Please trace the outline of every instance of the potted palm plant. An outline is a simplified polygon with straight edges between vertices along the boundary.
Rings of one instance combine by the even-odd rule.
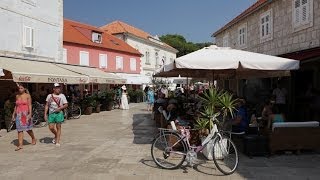
[[[113,108],[114,104],[115,92],[113,91],[107,91],[105,94],[105,100],[107,104],[106,110],[109,111],[111,111]]]
[[[85,115],[91,115],[93,111],[93,109],[96,105],[96,99],[95,101],[94,97],[90,96],[88,97],[87,97],[82,101],[82,105],[83,111]]]
[[[93,106],[95,110],[95,113],[100,113],[101,111],[101,98],[102,98],[100,93],[95,95],[94,96],[94,106]]]
[[[233,118],[237,100],[233,98],[233,95],[227,92],[218,91],[218,90],[214,88],[210,88],[204,95],[201,99],[205,106],[204,105],[204,110],[201,112],[202,116],[208,120],[209,128],[210,132],[212,130],[213,124],[224,123],[228,120],[227,117],[229,117]],[[212,159],[212,154],[213,142],[210,142],[203,151],[203,153],[208,159]],[[222,115],[222,122],[218,120],[221,115]],[[203,142],[204,138],[202,138]]]

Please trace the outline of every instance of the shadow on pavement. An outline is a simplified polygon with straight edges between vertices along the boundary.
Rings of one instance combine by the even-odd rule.
[[[151,114],[134,114],[133,117],[132,125],[132,129],[134,136],[133,144],[151,144],[154,138],[156,132],[155,123],[152,119],[151,116]]]
[[[18,139],[16,139],[14,140],[10,143],[16,146],[18,146],[19,142],[18,143]],[[23,140],[23,145],[30,145],[31,143],[25,140]]]
[[[145,165],[153,168],[160,169],[154,162],[152,159],[141,159],[140,162]]]
[[[48,144],[52,144],[52,142],[53,138],[51,137],[46,137],[42,138],[38,141],[40,141],[40,143]]]

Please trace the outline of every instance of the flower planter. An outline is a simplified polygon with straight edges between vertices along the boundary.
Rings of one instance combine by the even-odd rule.
[[[84,115],[91,115],[93,111],[93,107],[86,107],[84,113]]]

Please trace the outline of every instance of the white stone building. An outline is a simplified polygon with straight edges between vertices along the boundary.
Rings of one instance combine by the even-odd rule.
[[[316,89],[320,89],[320,0],[259,0],[242,13],[211,35],[215,37],[215,41],[218,46],[223,46],[255,52],[300,60],[301,67],[299,71],[292,72],[290,77],[284,78],[280,81],[277,79],[257,79],[242,81],[244,80],[237,81],[233,80],[224,82],[224,87],[238,93],[242,96],[252,97],[251,99],[256,99],[270,93],[276,82],[280,82],[288,91],[288,103],[292,112],[298,112],[299,107],[293,104],[304,104],[298,97],[302,97],[310,86]],[[246,90],[241,87],[248,87]]]
[[[0,21],[1,25],[0,32],[0,56],[11,57],[25,59],[47,61],[54,61],[61,62],[63,58],[62,56],[63,52],[62,48],[63,42],[63,0],[0,0]]]
[[[143,56],[141,59],[141,75],[152,77],[156,69],[160,68],[163,64],[167,64],[174,61],[176,58],[176,54],[178,51],[172,47],[162,42],[157,36],[153,36],[147,33],[142,30],[132,26],[120,21],[116,21],[101,27],[101,28],[107,32],[112,34],[123,40],[133,47],[137,49]]]

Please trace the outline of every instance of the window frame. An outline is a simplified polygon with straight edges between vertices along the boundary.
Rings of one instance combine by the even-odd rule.
[[[293,30],[294,32],[299,31],[303,29],[308,28],[313,26],[313,7],[314,1],[312,0],[307,0],[307,2],[306,4],[302,4],[304,0],[292,0],[292,24]],[[307,9],[306,15],[306,19],[305,20],[301,19],[303,18],[303,8],[306,7]],[[296,2],[299,2],[299,6],[297,9],[296,6]],[[298,16],[297,14],[298,12]],[[298,22],[297,20],[298,18]]]
[[[229,33],[228,33],[224,35],[222,39],[222,46],[225,47],[229,47]]]
[[[269,10],[265,12],[260,15],[259,25],[260,42],[263,42],[268,41],[273,39],[273,14],[272,9],[269,9]],[[268,22],[266,21],[266,17],[269,16]],[[268,32],[268,35],[266,35],[266,32]],[[262,22],[263,21],[265,22]]]
[[[97,32],[93,31],[92,34],[92,42],[101,44],[102,42],[102,33]],[[95,37],[96,39],[95,35],[97,35],[98,40],[96,42]],[[99,38],[100,36],[100,40],[99,42]]]
[[[130,70],[133,71],[137,71],[137,59],[135,58],[130,58]],[[135,66],[133,66],[132,62],[133,64],[133,61]],[[133,69],[133,67],[134,67],[134,68]]]
[[[23,47],[26,48],[30,49],[34,49],[35,45],[35,34],[34,30],[35,32],[34,28],[33,28],[29,26],[24,25],[23,28]],[[27,34],[28,34],[30,40],[29,39],[29,43],[27,43]],[[27,33],[27,28],[28,29],[30,30],[29,33]],[[30,42],[31,40],[31,44]]]
[[[146,56],[145,60],[146,60],[145,64],[150,65],[150,53],[147,49],[146,53],[145,57]]]
[[[159,53],[157,50],[155,53],[155,67],[158,68],[160,64],[159,59]]]
[[[124,60],[122,56],[116,56],[116,70],[118,70],[123,71],[124,67]],[[118,60],[121,59],[121,66],[119,69],[118,64]]]
[[[80,60],[79,64],[83,66],[89,66],[90,64],[90,53],[87,51],[80,51],[79,54],[79,60]],[[81,54],[87,54],[88,57],[88,61],[87,59],[88,63],[87,64],[81,63],[83,62]]]
[[[68,55],[67,57],[68,53],[68,50],[65,48],[63,48],[63,63],[67,64],[68,62],[68,57],[67,59]]]
[[[105,54],[99,53],[99,68],[103,69],[107,69],[108,65],[108,61],[107,63],[108,58],[107,54]],[[101,57],[104,56],[104,58],[105,66],[102,66],[101,59],[102,61]]]
[[[238,46],[241,48],[246,48],[247,44],[247,23],[245,23],[241,24],[238,28]],[[241,34],[242,29],[243,31]],[[243,40],[243,44],[242,42]]]

